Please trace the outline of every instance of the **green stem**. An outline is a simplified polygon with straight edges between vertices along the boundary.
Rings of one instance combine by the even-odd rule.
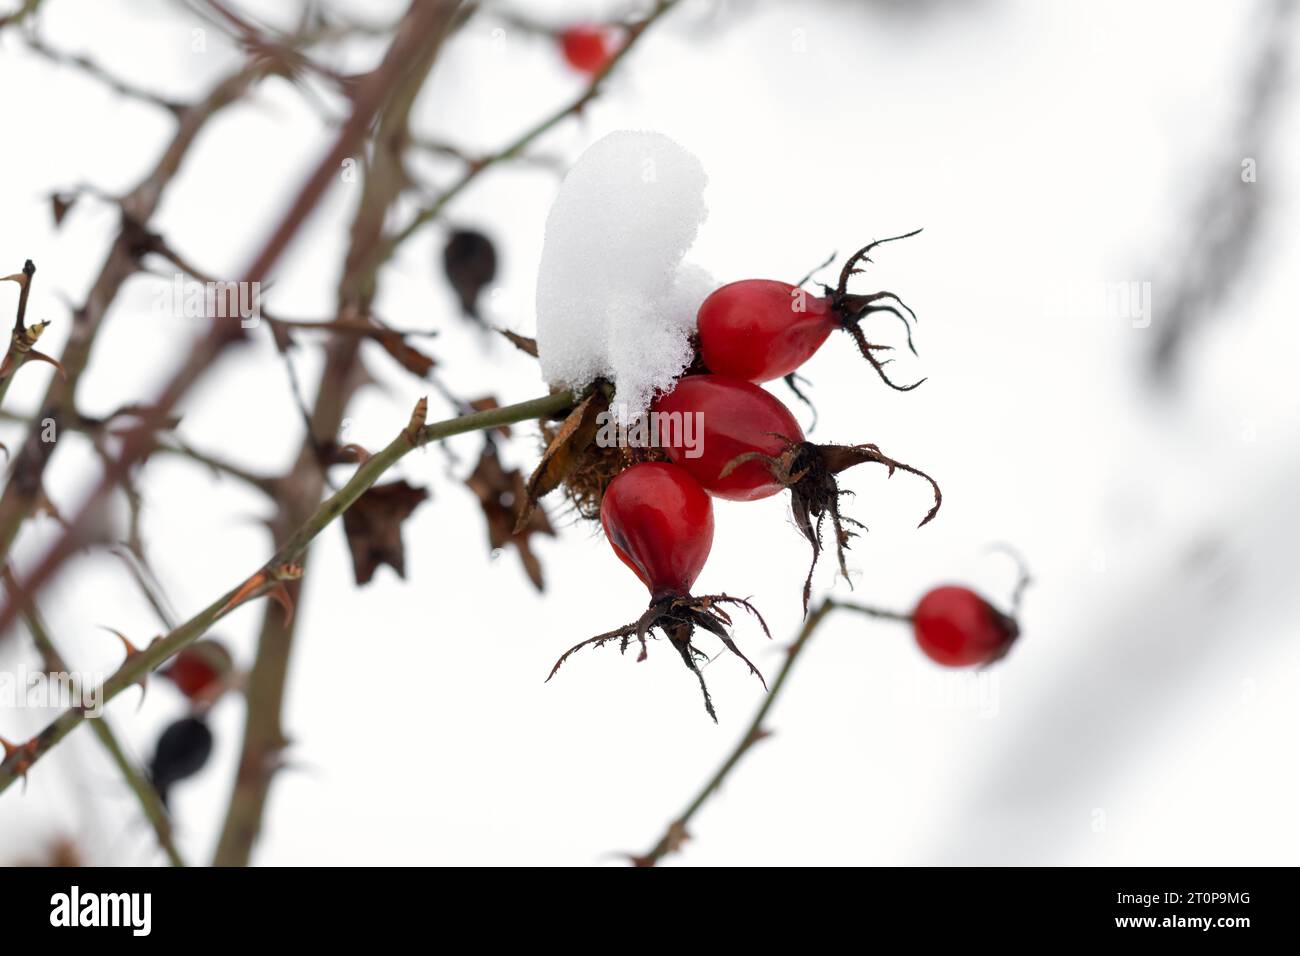
[[[185,863],[174,843],[170,819],[155,788],[140,770],[130,761],[106,718],[92,720],[92,728],[125,780],[154,831],[161,847],[174,867],[184,867]],[[28,603],[24,615],[34,642],[44,662],[47,672],[70,674],[70,668],[55,646],[42,616],[34,603]],[[6,566],[3,570],[4,583],[11,592],[16,586],[11,570]],[[79,687],[73,682],[70,688],[73,698],[79,696]]]
[[[847,606],[838,604],[827,598],[808,615],[796,639],[788,650],[785,662],[745,732],[717,770],[690,802],[683,813],[670,823],[663,835],[650,851],[641,856],[632,857],[635,865],[650,867],[675,850],[687,836],[687,824],[718,789],[741,759],[755,744],[767,735],[763,723],[779,696],[797,660],[823,619],[834,609]]]
[[[572,392],[564,391],[536,399],[426,425],[413,435],[405,429],[392,442],[361,465],[345,485],[319,506],[310,518],[289,538],[263,566],[263,570],[273,570],[295,561],[324,528],[351,507],[386,471],[416,447],[456,435],[554,415],[572,406],[577,398]],[[102,683],[100,698],[105,705],[205,633],[219,619],[233,609],[227,606],[240,589],[236,586],[173,631],[127,657],[121,666]],[[84,709],[70,707],[0,765],[0,794],[18,778],[20,766],[24,773],[86,719]]]

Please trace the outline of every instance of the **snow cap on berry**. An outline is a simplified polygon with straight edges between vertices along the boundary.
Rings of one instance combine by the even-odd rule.
[[[567,174],[547,219],[537,287],[537,347],[544,379],[552,386],[582,389],[601,376],[616,384],[612,410],[631,419],[641,416],[657,392],[666,392],[692,359],[690,340],[698,307],[713,285],[707,273],[682,261],[707,213],[702,194],[707,180],[700,161],[668,137],[654,132],[620,131],[605,136],[587,149]]]

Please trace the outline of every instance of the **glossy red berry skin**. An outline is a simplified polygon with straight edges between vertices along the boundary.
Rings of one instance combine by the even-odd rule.
[[[839,323],[828,298],[815,296],[787,283],[770,280],[743,280],[722,286],[707,297],[698,311],[697,326],[701,356],[710,371],[754,382],[770,381],[792,373],[814,354]]]
[[[707,493],[685,470],[669,463],[647,462],[633,465],[616,476],[605,491],[601,507],[601,524],[616,554],[649,589],[653,600],[688,594],[708,558],[714,534],[712,503]]]
[[[713,374],[682,377],[672,392],[655,401],[652,411],[685,416],[698,412],[696,440],[699,457],[690,457],[691,448],[677,428],[666,429],[664,419],[660,418],[660,439],[669,457],[688,472],[711,494],[724,499],[745,501],[761,499],[780,492],[785,487],[774,478],[768,465],[761,461],[744,462],[724,478],[721,473],[738,456],[755,452],[774,457],[786,450],[788,442],[802,442],[804,435],[793,415],[778,399],[754,383],[726,376]]]
[[[1016,623],[968,588],[957,586],[941,586],[930,591],[922,597],[913,614],[913,628],[917,642],[924,653],[939,664],[955,667],[988,664],[1004,656],[1018,635]]]
[[[566,61],[577,71],[591,75],[599,73],[607,64],[614,52],[614,47],[609,30],[601,26],[587,25],[572,26],[560,34],[561,48]]]

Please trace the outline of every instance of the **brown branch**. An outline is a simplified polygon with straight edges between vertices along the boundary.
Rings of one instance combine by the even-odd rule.
[[[29,425],[25,441],[18,452],[0,501],[0,562],[6,558],[23,521],[39,505],[44,472],[58,442],[44,440],[48,425],[55,436],[76,416],[74,399],[78,382],[87,365],[97,335],[109,309],[126,280],[138,270],[137,253],[145,228],[204,126],[221,111],[243,96],[258,77],[253,71],[243,69],[217,83],[204,98],[181,112],[174,136],[150,172],[121,200],[122,224],[84,304],[74,315],[73,329],[60,357],[64,374],[52,379]]]
[[[170,819],[155,788],[139,768],[128,757],[105,717],[101,715],[92,722],[92,728],[139,803],[144,815],[154,831],[159,844],[173,866],[183,867],[185,863],[174,842]],[[47,673],[70,674],[70,669],[55,646],[42,616],[34,604],[28,604],[24,616]],[[10,568],[6,565],[1,573],[6,589],[11,590],[17,586]],[[79,689],[74,683],[70,688],[72,696],[77,696]]]
[[[100,685],[99,698],[105,705],[203,635],[212,625],[246,601],[265,594],[267,589],[249,589],[255,580],[272,581],[301,558],[312,541],[336,519],[349,509],[380,477],[413,449],[448,437],[551,416],[572,407],[577,398],[570,392],[561,392],[528,401],[415,428],[408,424],[390,443],[357,468],[349,482],[314,509],[309,519],[290,535],[263,566],[240,585],[231,589],[184,623],[142,649],[129,653],[121,666]],[[8,788],[88,718],[84,707],[69,708],[0,763],[0,794]],[[15,605],[31,605],[29,596]]]
[[[10,26],[18,25],[36,12],[44,0],[24,0],[22,6],[15,12],[0,17],[0,29]]]
[[[291,205],[242,276],[241,285],[260,283],[278,261],[347,158],[360,147],[377,112],[427,48],[439,42],[460,0],[412,0],[404,20],[380,65],[360,82],[353,99],[353,113],[330,149],[300,189]],[[23,581],[22,594],[35,595],[84,543],[84,533],[104,499],[155,446],[157,430],[193,386],[203,378],[228,345],[242,336],[242,329],[227,320],[213,318],[208,334],[199,340],[152,403],[139,426],[124,437],[122,450],[100,479],[67,527]],[[0,634],[12,626],[21,609],[12,596],[0,609]],[[0,520],[0,535],[5,528]]]
[[[239,767],[213,862],[215,866],[247,865],[260,829],[272,780],[287,740],[282,725],[283,696],[299,616],[286,619],[269,605],[264,613],[257,653],[246,683],[248,709]],[[401,160],[409,138],[409,113],[431,69],[439,48],[432,44],[384,109],[374,137],[374,152],[350,229],[350,240],[336,297],[336,322],[359,323],[370,316],[374,287],[358,275],[357,264],[380,239],[386,215],[407,182]],[[308,517],[304,510],[320,497],[324,479],[319,440],[336,434],[355,386],[360,343],[356,338],[338,337],[330,342],[314,409],[308,417],[302,448],[291,472],[282,479],[275,526],[279,538]],[[301,577],[288,585],[290,599],[296,601],[302,587]],[[308,554],[300,562],[306,574]]]
[[[95,80],[121,96],[161,108],[175,115],[180,115],[185,106],[154,92],[144,89],[115,76],[98,63],[84,55],[68,53],[51,47],[34,34],[27,37],[28,48],[54,64],[77,69],[90,78]]]
[[[625,41],[577,98],[545,117],[503,148],[472,163],[457,180],[428,205],[415,214],[405,226],[376,246],[364,264],[364,273],[371,276],[389,259],[400,245],[427,224],[438,218],[449,204],[485,171],[505,161],[516,158],[536,140],[565,119],[578,114],[601,93],[605,81],[650,27],[677,4],[678,0],[658,0],[649,14],[626,28]]]
[[[32,283],[36,269],[33,262],[27,259],[20,273],[4,277],[3,281],[14,281],[20,285],[15,321],[9,346],[0,365],[0,403],[2,403],[19,367],[25,363],[32,354],[32,349],[47,323],[40,323],[30,328],[26,326],[25,319]]]

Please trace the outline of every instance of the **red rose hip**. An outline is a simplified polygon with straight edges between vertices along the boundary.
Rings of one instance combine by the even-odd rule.
[[[714,525],[711,502],[707,493],[689,473],[673,464],[656,462],[635,464],[615,477],[606,490],[601,507],[601,523],[615,553],[650,590],[653,602],[666,597],[687,595],[707,560],[713,539]]]
[[[868,254],[880,244],[915,235],[919,231],[870,243],[850,257],[842,267],[837,287],[824,286],[824,295],[819,296],[786,282],[763,279],[745,279],[722,286],[707,297],[696,314],[700,358],[709,371],[759,383],[791,375],[822,346],[833,329],[842,328],[852,337],[861,354],[888,386],[906,392],[921,383],[898,386],[883,371],[888,361],[877,358],[876,353],[893,347],[869,342],[860,324],[871,315],[882,312],[891,314],[905,325],[907,347],[915,354],[909,320],[916,317],[897,295],[887,291],[865,294],[850,293],[847,288],[850,277],[861,272],[860,264],[871,261]]]
[[[742,501],[756,500],[778,493],[786,487],[763,461],[754,459],[733,465],[740,456],[753,454],[774,457],[804,438],[801,428],[789,410],[774,396],[753,383],[721,375],[695,375],[682,378],[672,392],[656,401],[651,410],[660,414],[660,438],[669,457],[693,476],[707,492],[721,498]],[[690,428],[693,445],[684,440]]]
[[[923,595],[912,616],[913,631],[918,644],[924,653],[939,664],[955,667],[987,664],[1004,657],[1018,636],[1020,630],[1015,620],[999,611],[970,589],[958,586],[940,586]]]
[[[698,312],[697,323],[702,360],[711,371],[753,382],[764,382],[783,377],[795,371],[816,352],[839,323],[828,298],[818,297],[788,283],[771,280],[752,279],[729,283],[716,290],[705,299]]]
[[[599,73],[607,64],[615,51],[615,44],[608,29],[598,25],[577,25],[565,29],[560,35],[560,44],[565,59],[571,67],[580,72],[592,75]]]
[[[233,666],[229,651],[218,640],[204,639],[182,650],[165,670],[160,673],[169,680],[188,698],[194,701],[211,698],[219,692]]]

